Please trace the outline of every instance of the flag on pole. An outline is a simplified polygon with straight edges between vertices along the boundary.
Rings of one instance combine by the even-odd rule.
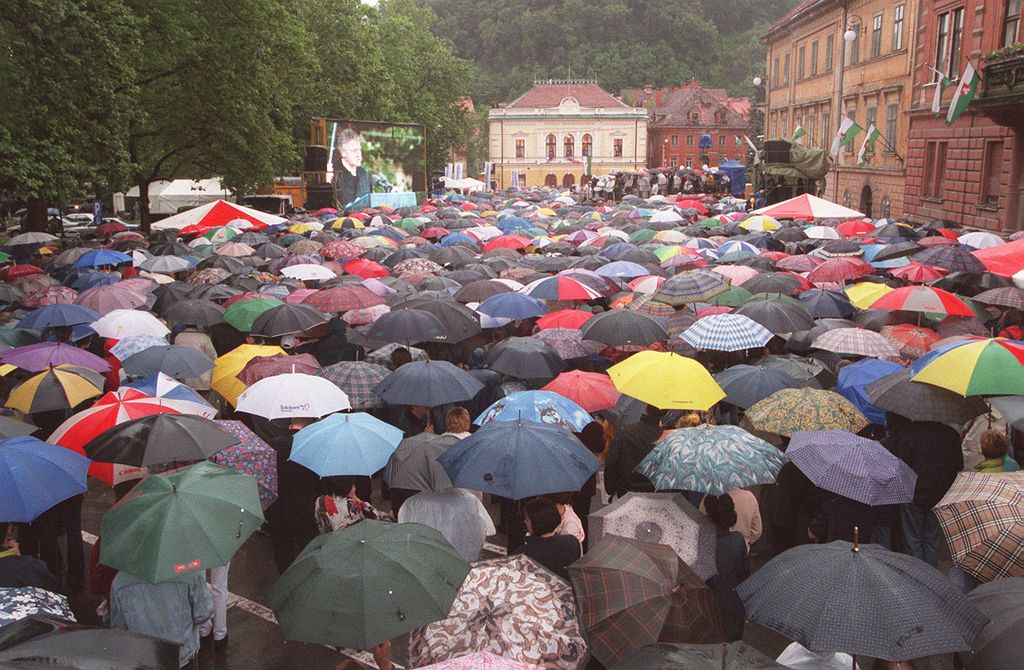
[[[801,125],[797,125],[792,135],[791,142],[798,143],[801,138],[807,134]]]
[[[972,64],[968,63],[955,92],[948,111],[946,119],[946,124],[951,125],[960,117],[975,97],[980,83],[980,77],[975,70]]]
[[[739,136],[737,135],[735,138],[735,148],[738,149],[743,143],[743,139]]]
[[[851,143],[857,134],[864,129],[848,117],[844,117],[831,146],[831,155],[838,156],[841,147]]]
[[[743,138],[746,142],[754,154],[754,162],[755,164],[759,162],[759,153],[757,148],[755,144],[750,140],[748,136],[744,135]]]
[[[585,167],[585,176],[592,176],[592,156],[588,154],[586,158]]]
[[[875,142],[880,135],[880,133],[872,122],[868,127],[866,136],[862,144],[858,153],[858,165],[863,165],[868,162],[866,156],[869,151],[873,152]]]
[[[932,102],[931,111],[936,114],[941,113],[941,100],[945,90],[955,83],[936,69],[932,68],[934,72],[939,75],[939,79],[936,83]]]

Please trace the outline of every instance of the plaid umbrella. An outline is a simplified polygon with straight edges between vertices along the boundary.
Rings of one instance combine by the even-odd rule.
[[[663,643],[650,645],[627,655],[621,662],[614,666],[609,670],[664,670],[668,668],[685,668],[689,670],[785,670],[786,666],[780,665],[764,654],[742,641],[727,644],[710,644],[696,645]]]
[[[1024,472],[989,474],[962,472],[934,509],[950,549],[954,564],[981,581],[991,581],[1007,577],[1024,577],[1024,476]]]
[[[319,370],[316,374],[332,382],[348,395],[352,408],[358,410],[364,410],[377,407],[381,407],[385,404],[376,393],[374,388],[391,373],[386,367],[374,363],[358,361],[344,361]]]
[[[828,283],[841,283],[863,277],[874,273],[876,268],[858,257],[841,257],[830,259],[810,270],[806,277],[808,281],[815,284]]]
[[[232,420],[216,420],[215,422],[238,439],[239,443],[218,452],[210,457],[211,461],[253,477],[257,483],[262,508],[266,510],[278,497],[278,471],[276,453],[269,445],[241,422]]]
[[[862,328],[838,328],[825,332],[816,338],[811,345],[815,348],[842,354],[866,356],[877,358],[899,358],[899,351],[890,340],[878,333]]]
[[[985,304],[1024,310],[1024,290],[1015,286],[1008,286],[990,289],[979,294],[973,297],[973,300]]]
[[[595,544],[585,556],[570,567],[570,575],[580,602],[580,615],[593,655],[606,666],[612,665],[634,650],[655,642],[717,642],[723,638],[718,623],[719,613],[713,592],[667,546],[610,535]]]
[[[0,626],[29,617],[31,615],[48,615],[74,622],[76,619],[65,596],[36,587],[0,588]]]
[[[654,449],[636,466],[636,471],[650,479],[657,490],[688,490],[720,495],[732,490],[752,485],[773,483],[784,461],[783,453],[769,444],[735,425],[683,428],[669,431],[656,443]]]
[[[913,260],[925,265],[940,267],[952,272],[981,273],[986,271],[984,264],[968,250],[962,247],[954,246],[933,246],[917,253],[912,256]]]
[[[763,326],[749,318],[738,314],[714,314],[697,320],[694,324],[683,332],[682,339],[697,349],[724,351],[734,351],[762,347],[773,337],[772,333]]]
[[[703,270],[694,270],[680,273],[671,277],[664,282],[652,296],[655,300],[675,306],[696,302],[706,301],[728,289],[729,283],[728,279],[722,275],[714,272]]]
[[[583,670],[589,658],[588,647],[576,610],[576,603],[571,585],[523,555],[474,562],[453,604],[448,618],[412,631],[409,636],[408,653],[410,667],[418,667],[483,650],[520,662],[537,664],[549,670]]]
[[[843,540],[825,544],[812,544],[796,547],[777,556],[736,588],[744,602],[748,619],[772,629],[810,649],[832,650],[896,661],[967,650],[987,620],[941,573],[919,559],[893,552],[873,543],[857,547]]]
[[[321,368],[318,361],[311,354],[305,353],[296,355],[280,354],[268,356],[257,356],[250,360],[236,376],[245,386],[250,386],[265,378],[287,373],[317,374]]]
[[[748,409],[746,417],[755,429],[778,434],[787,437],[798,431],[821,430],[846,430],[857,433],[870,423],[850,401],[833,391],[805,388],[801,389],[781,389]]]
[[[715,560],[716,532],[714,527],[682,494],[662,493],[642,493],[630,492],[589,516],[589,531],[591,543],[595,543],[607,536],[618,536],[668,546],[702,581],[711,578],[717,571]]]

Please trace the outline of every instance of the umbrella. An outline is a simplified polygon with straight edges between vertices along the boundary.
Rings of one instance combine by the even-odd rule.
[[[589,320],[594,317],[593,313],[580,310],[559,310],[557,311],[548,313],[538,319],[537,325],[541,330],[551,328],[580,328]]]
[[[104,384],[103,377],[89,369],[64,365],[49,369],[26,380],[12,390],[5,405],[26,414],[32,414],[45,411],[70,409],[76,407],[87,400],[101,395]]]
[[[967,666],[970,670],[999,670],[1013,667],[1019,660],[1019,642],[1024,633],[1024,578],[1006,578],[980,585],[967,594],[967,599],[985,615],[990,618],[989,624],[984,627],[974,642],[975,654]]]
[[[67,365],[90,369],[96,372],[105,372],[110,370],[110,365],[101,358],[72,344],[57,342],[42,342],[16,347],[0,353],[0,363],[11,365],[33,372],[37,372],[61,365]]]
[[[518,419],[514,421],[488,423],[447,451],[438,460],[445,469],[454,485],[487,492],[514,500],[519,500],[549,493],[576,491],[600,468],[600,462],[574,435],[560,426]]]
[[[84,291],[75,299],[75,303],[92,309],[101,314],[106,314],[116,309],[134,309],[145,305],[147,301],[145,296],[141,293],[119,285],[99,285]]]
[[[892,341],[898,347],[902,354],[915,358],[925,355],[941,338],[935,331],[910,324],[896,324],[884,326],[881,331],[881,335]]]
[[[973,297],[974,301],[990,305],[1013,308],[1020,310],[1024,309],[1024,290],[1015,286],[1007,286],[987,290]]]
[[[236,406],[238,396],[247,388],[236,376],[245,366],[252,359],[259,356],[272,356],[287,353],[279,346],[243,344],[229,352],[218,357],[214,362],[215,367],[211,379],[211,387],[230,403]]]
[[[832,391],[806,388],[802,389],[781,389],[748,409],[746,417],[755,429],[789,437],[796,431],[825,430],[845,430],[857,433],[870,423],[847,399]]]
[[[613,309],[598,315],[589,320],[582,326],[581,334],[584,339],[600,342],[609,346],[637,345],[646,346],[656,341],[668,339],[668,334],[661,322],[651,316],[632,310]]]
[[[525,337],[512,337],[503,340],[490,349],[487,355],[487,367],[494,371],[504,373],[519,379],[551,379],[566,366],[557,352],[541,340]]]
[[[718,623],[718,608],[713,592],[667,546],[609,535],[594,545],[586,555],[568,568],[579,600],[580,614],[592,654],[607,667],[616,663],[629,653],[654,642],[718,642],[722,636]]]
[[[986,582],[1009,577],[1024,577],[1024,504],[1021,499],[1024,488],[1024,472],[985,474],[974,472],[962,472],[934,509],[949,547],[954,564],[981,581]]]
[[[126,382],[119,391],[128,388],[136,389],[149,396],[159,399],[160,404],[174,409],[181,413],[213,418],[217,414],[217,410],[191,388],[161,373],[157,373],[144,378]]]
[[[249,332],[254,322],[260,315],[269,310],[285,304],[275,298],[256,298],[237,301],[228,306],[223,315],[223,321],[242,332]]]
[[[402,439],[403,431],[362,412],[351,414],[334,414],[301,429],[294,437],[290,460],[306,467],[321,477],[346,475],[371,476],[384,467]]]
[[[15,624],[11,622],[22,621],[29,617],[42,615],[56,617],[64,621],[75,622],[75,617],[65,596],[38,587],[31,586],[25,587],[0,588],[0,630],[7,634],[7,627]]]
[[[384,298],[378,295],[361,285],[343,285],[317,291],[303,300],[303,304],[310,306],[325,314],[335,314],[350,310],[367,308],[384,304]]]
[[[666,643],[652,644],[629,654],[609,670],[785,670],[788,666],[781,665],[741,640],[728,644],[670,644]]]
[[[217,452],[209,458],[213,462],[254,478],[257,483],[262,509],[266,510],[278,497],[278,478],[277,453],[262,439],[240,421],[228,420],[217,420],[216,423],[236,438],[238,443]]]
[[[58,503],[87,490],[86,477],[89,460],[68,450],[28,436],[21,436],[0,441],[0,488],[4,493],[0,498],[0,519],[12,522],[31,522],[38,516]]]
[[[54,304],[35,310],[18,322],[17,328],[42,330],[43,329],[89,324],[94,322],[101,317],[97,312],[87,307],[70,304]]]
[[[573,401],[551,391],[540,390],[516,392],[500,399],[487,408],[473,422],[481,426],[494,421],[514,421],[520,419],[562,426],[572,432],[582,431],[593,419],[587,411]]]
[[[746,409],[775,392],[784,388],[799,388],[803,385],[791,376],[782,371],[762,365],[754,366],[741,364],[733,366],[713,376],[715,380],[726,394],[726,401],[741,408]]]
[[[448,613],[470,568],[437,531],[419,524],[396,524],[367,520],[342,530],[318,536],[301,553],[268,592],[267,598],[287,639],[367,649],[423,625],[443,619]]]
[[[440,320],[430,312],[420,309],[403,308],[393,310],[380,316],[370,327],[368,334],[371,339],[383,342],[400,342],[408,345],[433,340],[445,340],[448,336],[448,331]]]
[[[971,338],[936,350],[914,362],[911,367],[913,380],[945,388],[963,396],[982,395],[1024,395],[1024,344],[1012,340]]]
[[[734,351],[762,347],[774,336],[771,332],[758,323],[747,317],[736,314],[715,314],[699,319],[681,334],[682,339],[697,349],[724,351]]]
[[[835,387],[835,391],[847,399],[873,423],[884,426],[886,422],[884,410],[871,404],[866,388],[870,384],[888,375],[897,373],[905,368],[896,363],[870,358],[866,358],[841,368]]]
[[[452,435],[440,435],[425,432],[401,440],[396,450],[392,453],[383,477],[390,487],[409,490],[438,492],[452,488],[452,483],[447,473],[437,459],[460,440]]]
[[[156,413],[118,423],[99,434],[84,445],[85,453],[95,461],[141,466],[206,459],[221,450],[238,443],[235,437],[212,421],[202,417],[182,414]]]
[[[545,670],[540,666],[516,661],[501,657],[486,651],[474,652],[427,666],[419,666],[419,670]]]
[[[168,342],[166,338],[155,337],[151,335],[133,335],[117,341],[117,343],[109,350],[118,360],[123,361],[133,355],[152,347],[160,347],[167,346]]]
[[[768,294],[755,294],[752,298],[743,304],[736,310],[736,314],[746,316],[760,324],[775,334],[787,333],[810,329],[815,325],[810,313],[804,305],[798,301],[784,302],[780,300],[770,300]]]
[[[657,490],[683,490],[705,492],[716,496],[751,485],[774,483],[784,460],[783,454],[772,445],[736,426],[707,426],[669,430],[636,467],[636,471],[649,479]]]
[[[488,297],[477,307],[477,311],[492,317],[519,320],[542,316],[547,313],[547,309],[538,299],[519,293],[501,293]]]
[[[327,325],[327,318],[313,307],[301,304],[281,304],[262,312],[253,322],[250,328],[250,333],[273,337],[306,333],[316,327]]]
[[[846,295],[840,292],[821,289],[812,289],[800,293],[797,297],[814,318],[845,318],[851,316],[857,311]]]
[[[873,309],[885,309],[934,314],[971,317],[975,315],[974,311],[956,295],[944,290],[927,286],[910,286],[895,289],[878,298],[869,307]]]
[[[922,383],[916,383],[911,380],[912,370],[902,369],[892,374],[881,378],[866,387],[867,396],[871,403],[879,408],[899,414],[913,421],[932,421],[962,425],[989,410],[980,398],[964,397],[940,387]]]
[[[117,309],[109,312],[90,325],[101,337],[116,339],[121,339],[133,335],[150,335],[161,338],[169,334],[170,330],[151,313],[128,309]]]
[[[251,477],[209,462],[200,462],[176,473],[147,476],[101,518],[102,543],[100,553],[100,563],[153,583],[168,581],[183,573],[226,565],[245,541],[264,521],[256,481]]]
[[[846,431],[830,430],[826,431],[798,431],[793,434],[786,455],[816,486],[870,506],[902,504],[912,502],[917,474],[878,442],[857,436]]]
[[[613,408],[621,394],[615,387],[609,376],[601,373],[573,370],[560,373],[556,378],[541,388],[541,390],[554,392],[574,402],[588,412]]]
[[[390,372],[386,367],[372,363],[359,361],[343,361],[320,370],[315,373],[332,382],[348,395],[352,408],[358,410],[364,410],[383,406],[383,401],[376,395],[375,388]]]
[[[921,560],[872,544],[857,546],[844,541],[798,546],[777,556],[738,586],[737,590],[744,602],[748,618],[802,644],[809,649],[838,651],[896,661],[967,650],[987,620],[941,573]]]
[[[899,352],[890,340],[878,333],[864,328],[836,328],[828,331],[818,336],[812,343],[812,347],[841,354],[865,356],[877,358],[899,358]]]
[[[481,323],[480,314],[471,310],[468,306],[462,305],[449,298],[444,294],[436,294],[432,297],[428,294],[420,294],[393,306],[397,309],[410,308],[428,312],[436,317],[443,325],[447,333],[446,342],[460,342],[481,332]]]
[[[557,276],[539,279],[525,286],[521,291],[525,295],[541,300],[572,300],[587,301],[602,297],[600,292],[571,277],[559,275]]]
[[[310,263],[298,263],[284,268],[280,271],[283,276],[304,281],[322,281],[331,279],[337,276],[333,271],[321,265],[317,265]]]
[[[576,329],[551,328],[534,333],[530,337],[543,342],[556,352],[561,359],[568,360],[585,357],[596,354],[604,348],[604,344],[589,340],[583,340],[580,331]]]
[[[156,373],[163,373],[170,377],[177,379],[185,379],[199,377],[214,368],[214,362],[205,354],[190,347],[174,345],[164,345],[157,347],[151,347],[130,356],[122,361],[122,367],[127,375],[133,377],[143,377]]]
[[[467,372],[445,361],[428,361],[408,362],[392,372],[375,387],[376,395],[389,404],[433,407],[470,400],[484,388],[483,384]]]
[[[589,658],[586,641],[576,611],[576,600],[568,583],[523,555],[474,562],[446,618],[413,631],[409,636],[409,666],[417,667],[478,651],[486,651],[521,662],[539,665],[548,670],[583,670]]]
[[[238,379],[247,385],[251,385],[263,379],[273,376],[295,372],[305,374],[314,375],[319,373],[321,369],[315,357],[311,354],[298,354],[294,355],[281,354],[273,356],[259,356],[249,361],[237,375]]]
[[[654,300],[676,306],[694,302],[705,302],[709,299],[727,290],[729,286],[729,282],[727,278],[720,274],[704,270],[693,270],[679,273],[667,279],[652,296]]]
[[[309,417],[318,418],[331,413],[351,408],[347,395],[331,382],[321,377],[299,373],[286,373],[262,379],[238,395],[237,410],[271,419],[294,417]]]
[[[38,428],[33,424],[18,420],[9,416],[0,415],[0,440],[24,436],[34,433]]]
[[[952,272],[979,273],[985,272],[986,268],[982,261],[965,248],[956,246],[935,246],[916,253],[912,256],[913,260],[925,265],[940,267]]]
[[[589,515],[589,539],[592,546],[606,536],[617,536],[667,546],[702,580],[710,579],[718,572],[715,561],[716,529],[681,493],[641,493],[631,492]]]
[[[687,409],[706,410],[725,397],[724,393],[705,368],[695,360],[670,353],[642,351],[609,368],[608,373],[617,389],[624,394],[663,409]]]

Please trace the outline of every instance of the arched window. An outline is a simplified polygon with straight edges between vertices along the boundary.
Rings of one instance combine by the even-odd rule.
[[[590,134],[584,134],[582,138],[582,157],[590,157],[592,154],[592,138]]]
[[[575,138],[570,134],[566,134],[563,139],[564,151],[564,156],[571,159],[574,155],[574,146]]]
[[[554,134],[549,134],[546,139],[546,156],[548,160],[556,158],[556,139]]]

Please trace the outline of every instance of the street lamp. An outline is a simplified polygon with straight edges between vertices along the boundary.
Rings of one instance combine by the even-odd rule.
[[[759,76],[755,76],[752,81],[753,85],[757,87],[761,86],[763,82],[762,78]]]
[[[667,153],[669,142],[669,137],[665,137],[663,143],[663,150],[662,159],[661,163],[662,163],[661,167],[665,167],[668,162],[667,157]]]

